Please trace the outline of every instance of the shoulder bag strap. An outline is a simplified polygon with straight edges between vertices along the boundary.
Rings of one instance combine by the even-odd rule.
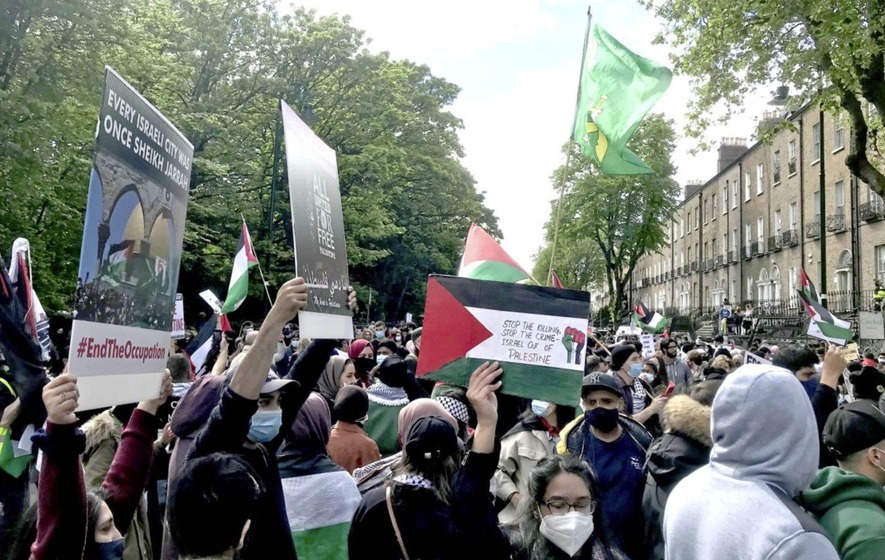
[[[392,486],[388,485],[386,489],[386,501],[389,515],[396,538],[404,558],[404,560],[410,560],[399,529],[392,504]]]

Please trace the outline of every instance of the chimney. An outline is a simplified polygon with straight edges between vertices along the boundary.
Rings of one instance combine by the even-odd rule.
[[[721,141],[719,149],[718,168],[718,172],[720,172],[738,159],[747,149],[747,142],[745,138],[729,137],[724,137]]]
[[[684,190],[684,200],[687,200],[696,195],[703,187],[705,183],[701,180],[691,180],[686,183]]]

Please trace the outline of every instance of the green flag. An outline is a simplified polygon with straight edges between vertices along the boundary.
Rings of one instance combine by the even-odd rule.
[[[594,24],[589,29],[582,67],[576,115],[573,132],[573,140],[580,145],[583,154],[593,159],[604,174],[621,175],[649,174],[654,172],[638,156],[625,147],[641,121],[669,87],[672,77],[670,70],[631,52],[599,26]]]

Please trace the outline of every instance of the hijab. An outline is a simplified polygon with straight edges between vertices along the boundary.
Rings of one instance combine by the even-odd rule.
[[[318,381],[316,390],[329,402],[334,402],[340,388],[340,379],[345,367],[346,358],[339,356],[332,356],[328,361],[323,372]]]
[[[352,342],[349,347],[348,352],[348,357],[351,359],[356,359],[369,344],[369,342],[363,339],[357,339]]]
[[[325,399],[319,393],[311,393],[299,411],[291,427],[289,438],[290,442],[302,448],[321,449],[325,454],[325,449],[328,442],[331,430],[331,420],[329,407]]]

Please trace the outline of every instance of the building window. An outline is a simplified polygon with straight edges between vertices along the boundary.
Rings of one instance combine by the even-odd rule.
[[[726,254],[728,250],[728,234],[727,232],[723,235],[722,244],[723,256],[727,256]]]
[[[717,195],[714,191],[711,196],[711,218],[712,220],[716,220],[717,203]]]
[[[718,255],[716,254],[718,253],[717,248],[717,239],[713,237],[711,248],[711,252],[708,258],[713,258]]]
[[[780,237],[782,228],[781,216],[781,212],[779,209],[774,212],[774,235]]]
[[[735,258],[737,258],[737,253],[739,241],[738,232],[737,228],[732,229],[732,238],[731,249],[735,254]]]
[[[757,164],[756,171],[756,194],[759,195],[763,194],[764,180],[764,169],[763,164]]]
[[[765,218],[761,216],[757,218],[757,237],[760,243],[764,240],[765,236]]]
[[[752,242],[752,228],[750,224],[745,224],[745,230],[744,234],[745,247],[748,253]]]
[[[798,230],[799,215],[797,202],[792,202],[790,205],[790,215],[789,213],[790,221],[790,229],[794,230]]]
[[[730,287],[729,297],[732,302],[736,302],[737,298],[737,287],[736,280],[731,280]]]
[[[747,202],[750,200],[751,194],[751,172],[747,171],[744,176],[744,201]]]
[[[781,180],[781,164],[780,151],[775,151],[773,155],[773,183],[778,184]]]
[[[752,276],[748,276],[746,282],[746,296],[748,300],[752,300],[753,298],[753,278]]]
[[[704,253],[702,257],[703,259],[707,259],[709,258],[711,254],[709,251],[709,242],[705,242],[703,248]]]
[[[813,213],[815,217],[814,219],[815,223],[821,223],[820,193],[818,190],[813,193]]]
[[[834,152],[844,148],[844,136],[843,125],[838,117],[834,119]]]
[[[732,181],[731,186],[732,209],[736,209],[738,204],[739,182],[739,178]]]
[[[723,189],[722,196],[723,205],[722,206],[722,215],[726,215],[728,211],[729,184],[729,180],[726,180],[725,185]]]
[[[812,126],[812,163],[816,163],[819,162],[821,153],[821,134],[820,123],[817,123]]]
[[[875,247],[876,263],[876,277],[881,281],[885,281],[885,245],[880,245]]]
[[[844,181],[838,181],[835,185],[835,214],[840,216],[844,216]]]
[[[709,201],[708,199],[704,199],[703,204],[703,219],[705,225],[706,223],[707,225],[710,212],[709,211]]]
[[[700,208],[699,208],[694,211],[695,216],[695,224],[694,229],[696,230],[699,228],[700,224]]]
[[[791,139],[788,144],[788,171],[791,176],[796,173],[797,167],[797,144],[795,139]]]

